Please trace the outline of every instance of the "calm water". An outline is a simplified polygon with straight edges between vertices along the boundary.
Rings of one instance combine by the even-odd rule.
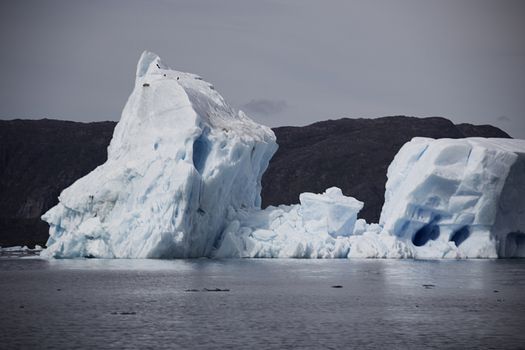
[[[133,349],[160,348],[223,349],[227,348],[274,349],[410,348],[414,349],[429,348],[477,349],[482,348],[525,348],[525,260],[477,261],[316,260],[202,260],[180,261],[132,260],[97,260],[53,261],[8,258],[0,260],[0,348],[10,349],[81,348],[126,348]],[[201,291],[216,288],[230,290],[217,292]]]

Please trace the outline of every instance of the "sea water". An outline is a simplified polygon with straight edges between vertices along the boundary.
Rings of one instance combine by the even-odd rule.
[[[52,260],[5,258],[0,260],[0,349],[88,348],[165,349],[221,349],[232,348],[255,349],[292,349],[395,348],[404,349],[441,348],[462,349],[497,348],[525,348],[525,260],[509,260],[415,261],[411,260],[276,260],[264,259],[212,260],[206,259],[184,260]]]

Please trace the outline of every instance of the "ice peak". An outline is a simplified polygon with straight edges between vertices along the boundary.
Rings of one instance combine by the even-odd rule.
[[[162,69],[170,69],[165,65],[163,64],[159,56],[152,52],[146,50],[142,53],[137,65],[137,69],[136,74],[137,77],[142,77],[149,73],[153,68]]]

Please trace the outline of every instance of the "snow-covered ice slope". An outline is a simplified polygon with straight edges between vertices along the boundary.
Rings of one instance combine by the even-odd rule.
[[[417,257],[440,258],[445,256],[468,257],[525,257],[525,140],[472,138],[464,139],[443,139],[415,138],[402,147],[389,167],[384,204],[380,222],[385,230],[410,244]]]
[[[59,203],[41,217],[50,224],[50,236],[43,257],[80,257],[161,258],[209,256],[217,244],[225,227],[228,210],[260,208],[261,177],[277,147],[272,130],[254,122],[242,112],[235,113],[211,85],[195,75],[172,70],[165,66],[155,54],[144,51],[138,64],[134,89],[124,109],[108,149],[108,160],[86,176],[78,180],[60,194]]]

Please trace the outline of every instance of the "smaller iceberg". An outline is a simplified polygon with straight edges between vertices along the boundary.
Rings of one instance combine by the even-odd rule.
[[[314,234],[326,233],[335,238],[339,236],[348,236],[352,234],[357,218],[357,214],[363,208],[364,203],[359,201],[352,197],[346,197],[338,187],[328,188],[324,194],[304,193],[300,194],[300,205],[302,221],[305,231]]]
[[[433,258],[447,257],[472,258],[525,257],[525,140],[472,138],[462,139],[446,139],[414,138],[402,147],[388,169],[388,180],[386,184],[385,202],[381,214],[380,223],[385,230],[412,246],[416,257]]]

